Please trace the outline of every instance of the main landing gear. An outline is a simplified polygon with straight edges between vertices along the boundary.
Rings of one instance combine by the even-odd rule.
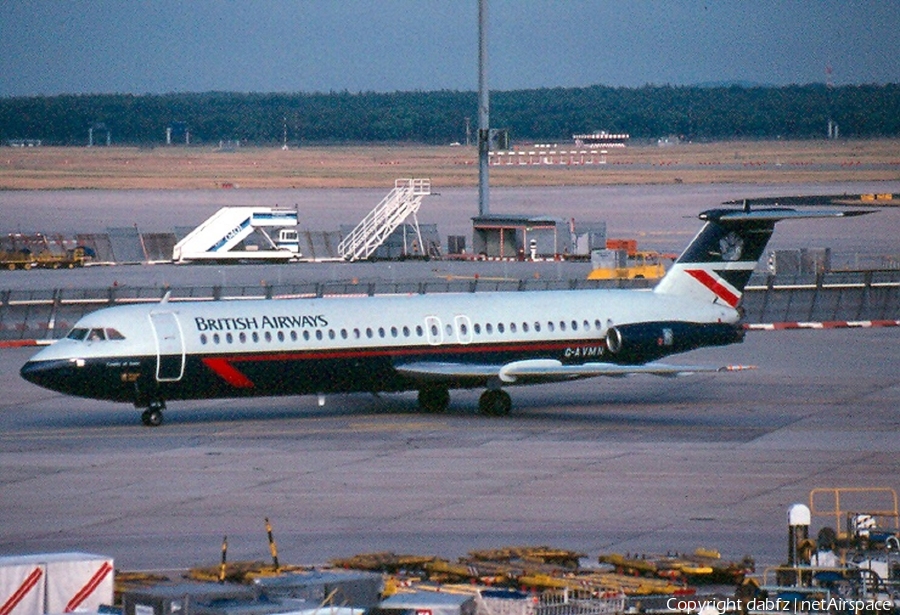
[[[512,403],[509,394],[505,391],[501,389],[488,389],[479,397],[479,412],[488,416],[506,416],[510,414]]]
[[[430,386],[419,389],[418,396],[418,402],[421,409],[426,412],[431,413],[441,413],[447,410],[450,400],[449,389],[439,386]]]
[[[163,421],[163,411],[165,408],[165,402],[161,401],[156,402],[152,402],[146,410],[142,413],[141,418],[144,425],[150,427],[158,427]]]
[[[501,389],[489,389],[480,396],[478,408],[480,413],[489,416],[506,416],[510,414],[512,403],[509,394]],[[428,386],[419,390],[418,395],[419,406],[424,412],[433,413],[441,413],[447,410],[450,400],[449,390],[445,387],[439,386]]]

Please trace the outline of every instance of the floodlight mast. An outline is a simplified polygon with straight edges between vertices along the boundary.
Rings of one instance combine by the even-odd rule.
[[[489,118],[489,94],[487,80],[487,0],[478,0],[479,64],[479,98],[478,139],[479,161],[479,216],[485,216],[489,214],[489,157],[490,141]]]

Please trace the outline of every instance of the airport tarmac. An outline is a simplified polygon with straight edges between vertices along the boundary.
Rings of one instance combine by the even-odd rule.
[[[413,394],[331,396],[320,409],[314,397],[170,404],[163,427],[145,429],[133,407],[65,397],[31,386],[17,377],[30,349],[0,349],[0,554],[84,550],[113,556],[121,569],[170,569],[217,562],[222,537],[228,535],[230,560],[268,558],[263,518],[271,518],[282,563],[316,563],[361,552],[386,551],[456,557],[471,549],[541,543],[589,553],[691,551],[699,547],[719,549],[726,558],[755,557],[760,566],[779,563],[786,555],[786,511],[792,503],[805,502],[812,487],[897,486],[900,469],[900,374],[900,329],[751,332],[742,345],[694,352],[685,361],[758,364],[757,371],[671,379],[652,377],[612,378],[511,389],[515,409],[509,418],[485,418],[475,412],[477,392],[456,392],[446,415],[420,415]],[[814,533],[826,520],[814,520]]]
[[[134,407],[66,397],[32,386],[17,376],[31,349],[0,349],[0,555],[57,551],[89,551],[113,556],[121,569],[169,569],[218,562],[222,536],[228,535],[230,560],[269,558],[263,518],[271,518],[282,563],[319,563],[335,557],[382,550],[456,557],[471,549],[524,544],[545,544],[589,553],[691,551],[698,547],[719,549],[726,558],[756,557],[759,566],[780,563],[787,553],[786,511],[816,487],[897,486],[900,469],[900,329],[750,332],[744,344],[681,355],[679,362],[758,364],[754,371],[671,379],[654,377],[610,378],[510,389],[515,409],[509,418],[486,418],[475,413],[479,391],[456,392],[446,415],[420,415],[413,394],[330,396],[320,408],[314,396],[170,404],[162,428],[144,428]],[[897,211],[846,221],[785,223],[774,238],[794,247],[798,236],[883,247],[896,249]],[[679,249],[699,227],[696,212],[735,195],[735,187],[669,187],[649,190],[670,205],[665,216],[640,213],[648,228],[677,233]],[[0,288],[31,277],[62,273],[33,271],[0,273]],[[531,202],[553,197],[581,200],[589,194],[538,190]],[[54,193],[22,193],[15,202],[52,202]],[[112,268],[123,280],[152,267]],[[630,220],[629,205],[616,209],[614,220]],[[873,188],[900,192],[898,184]],[[839,186],[815,187],[828,195]],[[815,519],[813,534],[826,520]]]

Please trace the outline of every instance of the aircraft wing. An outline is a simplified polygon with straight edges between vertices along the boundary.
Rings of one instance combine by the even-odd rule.
[[[623,377],[638,374],[649,374],[663,376],[679,376],[700,373],[708,373],[754,369],[754,366],[733,365],[729,366],[702,366],[672,365],[661,363],[651,363],[640,365],[622,365],[610,363],[602,363],[564,364],[557,360],[549,359],[535,359],[518,361],[502,364],[472,364],[441,362],[417,362],[398,365],[395,369],[402,374],[412,378],[436,382],[459,380],[489,380],[497,377],[502,383],[556,381],[601,376]]]

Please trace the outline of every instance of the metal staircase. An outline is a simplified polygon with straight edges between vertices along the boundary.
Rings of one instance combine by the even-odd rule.
[[[354,261],[367,259],[408,216],[412,215],[419,245],[423,246],[416,215],[423,197],[431,194],[430,179],[397,179],[393,190],[339,243],[338,254],[347,261]]]

